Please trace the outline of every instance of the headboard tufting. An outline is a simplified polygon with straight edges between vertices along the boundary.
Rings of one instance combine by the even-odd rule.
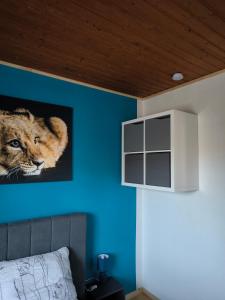
[[[86,251],[86,214],[75,214],[56,216],[38,219],[29,220],[22,222],[4,224],[0,224],[0,261],[5,260],[10,260],[44,253],[56,250],[66,245],[70,250],[70,260],[72,273],[78,296],[79,299],[84,299],[84,279]]]

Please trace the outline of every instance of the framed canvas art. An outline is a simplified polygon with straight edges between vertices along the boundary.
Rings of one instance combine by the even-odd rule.
[[[69,107],[50,104],[34,101],[21,99],[0,95],[0,184],[11,183],[41,182],[46,181],[59,181],[72,180],[72,138],[73,116],[73,109]]]

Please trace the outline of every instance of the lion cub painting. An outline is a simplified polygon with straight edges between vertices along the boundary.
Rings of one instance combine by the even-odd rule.
[[[67,147],[69,139],[67,125],[64,120],[57,116],[52,115],[46,118],[34,115],[28,108],[17,108],[13,110],[0,110],[0,184],[2,177],[9,179],[12,178],[31,177],[33,178],[42,176],[45,170],[56,168],[59,160]]]

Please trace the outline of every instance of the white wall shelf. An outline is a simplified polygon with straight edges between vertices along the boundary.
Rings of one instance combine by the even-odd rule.
[[[165,191],[175,192],[192,191],[198,189],[198,128],[197,115],[192,114],[176,110],[171,110],[162,113],[148,116],[128,121],[122,123],[122,185]]]

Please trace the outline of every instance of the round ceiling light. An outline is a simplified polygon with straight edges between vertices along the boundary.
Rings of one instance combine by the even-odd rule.
[[[171,80],[178,81],[179,81],[183,79],[184,77],[184,75],[182,74],[183,73],[177,72],[173,74],[171,78],[173,79]]]

